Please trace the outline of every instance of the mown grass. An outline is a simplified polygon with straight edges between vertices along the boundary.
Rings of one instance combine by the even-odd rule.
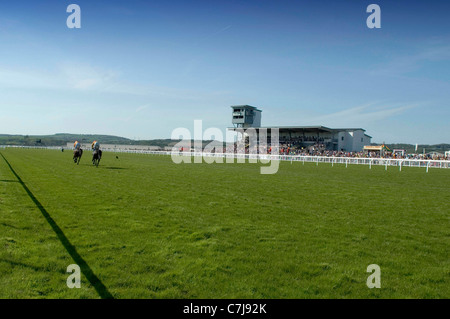
[[[0,156],[0,298],[98,298],[102,297],[84,275],[80,289],[70,289],[66,287],[67,265],[75,263],[69,251],[43,214],[44,209],[99,280],[115,298],[437,298],[450,297],[449,223],[450,209],[449,170],[405,168],[400,172],[395,168],[335,165],[281,162],[279,172],[273,175],[259,175],[259,164],[173,164],[168,156],[105,153],[98,169],[89,162],[91,154],[86,151],[79,166],[72,163],[70,152],[39,150],[8,149],[0,151],[31,193],[42,207],[38,207]],[[366,267],[377,263],[381,268],[381,289],[368,289]]]

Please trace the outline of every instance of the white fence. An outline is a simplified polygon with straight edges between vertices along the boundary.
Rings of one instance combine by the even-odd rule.
[[[311,156],[289,155],[271,155],[224,153],[187,152],[152,151],[138,151],[128,150],[122,152],[129,153],[163,155],[174,155],[198,157],[242,159],[247,160],[275,160],[295,162],[310,162],[318,164],[321,163],[327,163],[332,165],[337,164],[344,164],[348,167],[348,164],[361,165],[368,165],[370,169],[372,165],[385,166],[386,170],[390,166],[398,167],[400,171],[404,167],[419,167],[426,168],[427,173],[429,168],[450,168],[450,160],[433,160],[411,159],[395,159],[373,158],[343,157]]]
[[[348,167],[348,164],[367,165],[371,168],[372,165],[382,165],[387,169],[388,166],[398,166],[400,171],[404,167],[422,167],[427,169],[430,168],[450,168],[450,161],[446,160],[428,160],[406,159],[394,159],[372,158],[342,157],[312,156],[288,155],[274,155],[242,154],[212,153],[202,153],[182,153],[183,156],[223,157],[238,158],[249,160],[251,159],[258,160],[275,160],[295,162],[310,162],[318,164],[321,163],[328,163],[332,165],[337,164],[344,164]],[[168,155],[173,154],[170,152],[162,152]]]
[[[249,154],[229,153],[186,152],[155,151],[143,150],[112,150],[104,149],[104,151],[111,151],[123,153],[148,154],[159,155],[174,155],[196,157],[222,158],[248,160],[261,160],[265,161],[274,160],[296,162],[309,162],[318,164],[323,163],[327,163],[332,165],[337,164],[343,164],[348,166],[348,164],[359,165],[368,165],[370,169],[372,165],[385,166],[385,169],[392,166],[398,167],[401,172],[402,167],[417,167],[426,168],[427,173],[429,168],[450,168],[450,160],[434,160],[412,159],[395,159],[373,158],[343,157],[312,156],[290,155]],[[48,149],[60,150],[64,147],[50,147],[28,146],[10,146],[0,145],[0,149],[8,147],[15,148]]]
[[[0,145],[0,149],[11,148],[17,148],[34,149],[49,149],[60,150],[66,147],[58,146],[30,146],[12,145]]]

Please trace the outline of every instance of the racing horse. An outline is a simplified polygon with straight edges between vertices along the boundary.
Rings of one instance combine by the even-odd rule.
[[[78,165],[82,156],[83,152],[83,151],[81,148],[79,149],[74,150],[73,155],[73,159],[74,163],[76,163]]]
[[[93,165],[98,166],[102,156],[102,152],[99,148],[99,150],[94,150],[93,153],[92,161]]]

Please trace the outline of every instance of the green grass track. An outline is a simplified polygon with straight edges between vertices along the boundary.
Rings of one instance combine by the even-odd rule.
[[[104,153],[98,169],[90,163],[91,152],[85,152],[79,166],[73,163],[71,152],[25,149],[2,149],[0,159],[0,298],[286,298],[450,298],[450,170],[403,167],[401,172],[392,166],[386,172],[384,166],[344,165],[281,162],[278,174],[260,175],[260,164],[174,164],[169,156]],[[67,265],[82,263],[81,289],[69,289],[66,284]],[[368,289],[366,267],[375,263],[381,267],[381,289]]]

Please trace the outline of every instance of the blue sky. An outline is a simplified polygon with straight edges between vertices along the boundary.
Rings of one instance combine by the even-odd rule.
[[[363,127],[375,142],[438,143],[450,143],[450,34],[450,1],[363,0],[305,1],[173,1],[57,0],[24,1],[0,1],[0,134],[53,134],[58,132],[111,134],[138,139],[169,138],[176,127],[192,128],[194,119],[202,119],[204,128],[217,127],[224,130],[231,125],[231,105],[248,104],[261,108],[263,126],[320,125],[332,127]],[[368,29],[366,7],[373,2],[381,6],[381,29]],[[66,8],[73,2],[81,7],[81,29],[68,29]]]

